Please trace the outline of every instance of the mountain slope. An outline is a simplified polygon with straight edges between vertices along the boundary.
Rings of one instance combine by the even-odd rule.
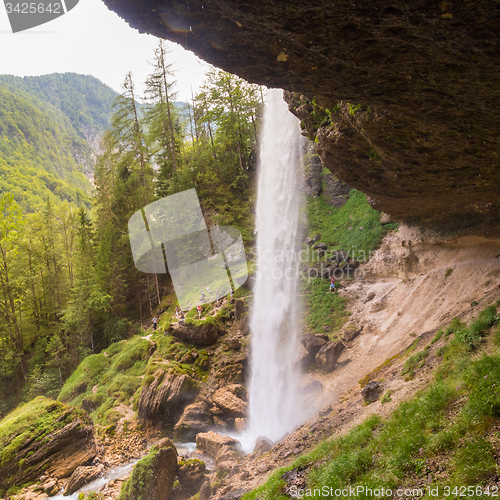
[[[89,203],[90,184],[83,173],[83,167],[76,162],[72,154],[73,139],[56,121],[25,98],[17,96],[0,86],[0,193],[7,192],[13,193],[17,202],[27,211],[34,211],[40,208],[45,202],[47,195],[51,193],[61,200],[68,200],[78,204]]]
[[[99,143],[102,132],[109,127],[113,103],[117,93],[93,76],[70,73],[56,74],[22,78],[10,75],[0,75],[0,86],[25,99],[56,121],[71,139],[71,151],[75,160],[84,166],[84,171],[88,175],[93,172],[94,157],[99,151]]]

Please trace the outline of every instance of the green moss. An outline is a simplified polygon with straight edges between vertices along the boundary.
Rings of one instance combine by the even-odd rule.
[[[77,418],[86,418],[86,414],[81,410],[66,405],[60,402],[48,399],[41,396],[15,409],[0,421],[0,466],[2,466],[13,458],[16,452],[28,441],[37,439],[42,442],[46,436],[58,429],[62,428],[72,421]]]
[[[59,393],[58,400],[65,402],[72,400],[80,394],[84,393],[88,388],[98,383],[101,377],[109,368],[110,364],[107,358],[102,354],[96,354],[87,357],[81,362],[77,368],[67,380]]]
[[[329,282],[318,278],[307,283],[303,283],[302,288],[306,298],[306,307],[305,322],[310,332],[323,334],[327,332],[332,339],[347,320],[349,315],[345,308],[345,299],[337,293],[329,293]]]
[[[117,371],[124,371],[131,368],[137,361],[147,361],[152,345],[150,341],[137,336],[127,341],[121,351],[112,361],[112,368]]]
[[[145,492],[152,479],[153,473],[153,462],[156,455],[159,450],[156,446],[153,446],[147,456],[140,460],[134,467],[130,477],[122,486],[118,500],[138,500],[142,499]]]

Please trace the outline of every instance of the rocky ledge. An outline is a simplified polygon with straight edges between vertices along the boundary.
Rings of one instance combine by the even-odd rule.
[[[476,232],[499,232],[500,195],[497,187],[500,180],[499,156],[500,146],[500,68],[499,31],[500,11],[495,0],[475,2],[455,1],[432,2],[401,0],[323,2],[300,0],[292,2],[257,2],[250,0],[104,0],[106,5],[128,21],[132,27],[176,42],[211,63],[250,81],[296,92],[288,97],[290,108],[302,121],[306,134],[316,140],[323,163],[340,179],[368,194],[374,207],[388,213],[398,220],[413,220],[433,226],[474,227]]]

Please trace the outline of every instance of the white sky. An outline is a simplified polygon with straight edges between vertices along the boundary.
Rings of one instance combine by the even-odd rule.
[[[92,75],[119,92],[126,73],[131,70],[137,87],[142,92],[143,84],[151,70],[149,62],[153,61],[154,50],[159,40],[151,35],[140,34],[115,13],[109,10],[101,0],[80,0],[76,6],[66,14],[50,22],[23,32],[12,33],[4,4],[0,1],[0,74],[10,74],[18,76],[33,76],[61,72],[70,72]],[[176,63],[178,100],[187,101],[191,98],[191,85],[195,94],[203,79],[203,75],[208,65],[177,44],[169,42],[172,52],[169,60]]]

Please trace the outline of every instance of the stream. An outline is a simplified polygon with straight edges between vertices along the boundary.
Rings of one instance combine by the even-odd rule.
[[[134,466],[142,457],[132,461],[112,467],[106,470],[102,476],[95,480],[87,484],[71,495],[63,496],[62,491],[55,496],[51,497],[51,500],[77,500],[80,493],[98,492],[111,481],[116,479],[125,478],[130,475]],[[189,458],[198,458],[204,461],[208,470],[213,470],[215,466],[214,461],[209,457],[200,454],[196,452],[196,444],[194,443],[176,443],[175,445],[179,456],[186,456]]]

